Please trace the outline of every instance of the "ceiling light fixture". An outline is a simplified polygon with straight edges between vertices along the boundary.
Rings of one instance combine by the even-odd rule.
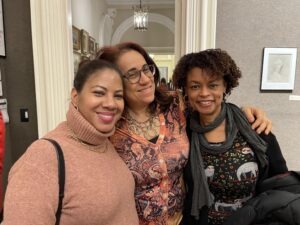
[[[142,6],[141,0],[140,0],[140,4],[138,6],[134,6],[133,8],[134,12],[134,29],[138,31],[147,31],[148,27],[148,7],[144,6]]]

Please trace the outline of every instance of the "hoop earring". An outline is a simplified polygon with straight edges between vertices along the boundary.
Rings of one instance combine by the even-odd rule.
[[[188,103],[188,96],[186,95],[184,95],[183,100],[184,103],[187,107]]]

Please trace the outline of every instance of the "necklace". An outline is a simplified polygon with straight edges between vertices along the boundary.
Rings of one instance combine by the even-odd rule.
[[[149,118],[146,121],[140,122],[135,119],[131,116],[129,112],[126,115],[128,126],[129,131],[130,131],[140,136],[143,136],[145,139],[150,140],[155,137],[159,135],[160,125],[160,123],[159,118],[157,114],[151,114]]]
[[[68,129],[72,132],[71,133],[70,137],[74,140],[82,145],[87,149],[94,152],[99,153],[105,153],[107,151],[108,147],[108,141],[109,140],[105,139],[105,146],[102,142],[100,145],[95,145],[85,142],[78,138],[74,132],[71,128]]]

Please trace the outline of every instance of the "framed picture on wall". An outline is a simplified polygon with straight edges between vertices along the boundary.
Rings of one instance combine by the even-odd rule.
[[[72,27],[72,32],[73,46],[73,50],[76,51],[81,51],[81,32],[77,27],[73,26]]]
[[[95,52],[95,39],[94,38],[90,36],[89,39],[89,52],[90,54],[94,54]]]
[[[261,84],[261,90],[293,90],[294,88],[295,73],[296,69],[297,48],[264,48],[263,60],[263,64]]]
[[[4,18],[3,15],[3,9],[2,0],[0,0],[0,56],[6,56],[5,43],[4,27],[3,18]]]
[[[89,52],[89,33],[86,31],[82,29],[81,32],[81,50],[82,54],[88,54]]]

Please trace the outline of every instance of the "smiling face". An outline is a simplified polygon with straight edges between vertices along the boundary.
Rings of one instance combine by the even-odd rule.
[[[200,114],[200,117],[203,122],[210,122],[214,120],[219,114],[221,110],[221,104],[223,100],[223,93],[225,92],[226,88],[224,81],[221,77],[217,79],[206,71],[200,68],[194,68],[187,74],[187,82],[185,91],[188,97],[190,106],[196,111]]]
[[[132,84],[125,78],[125,96],[126,102],[129,108],[143,108],[148,107],[150,103],[154,102],[155,85],[154,81],[154,77],[150,77],[142,72],[139,82]],[[129,50],[121,54],[121,55],[118,59],[117,64],[121,70],[124,75],[129,71],[136,70],[140,70],[147,64],[143,56],[138,52],[133,50]]]
[[[71,94],[73,105],[77,106],[79,111],[85,119],[99,131],[103,133],[109,133],[113,130],[116,123],[120,118],[124,108],[123,89],[122,81],[120,76],[114,69],[107,69],[98,70],[93,73],[86,81],[81,91],[79,93],[74,87]]]

